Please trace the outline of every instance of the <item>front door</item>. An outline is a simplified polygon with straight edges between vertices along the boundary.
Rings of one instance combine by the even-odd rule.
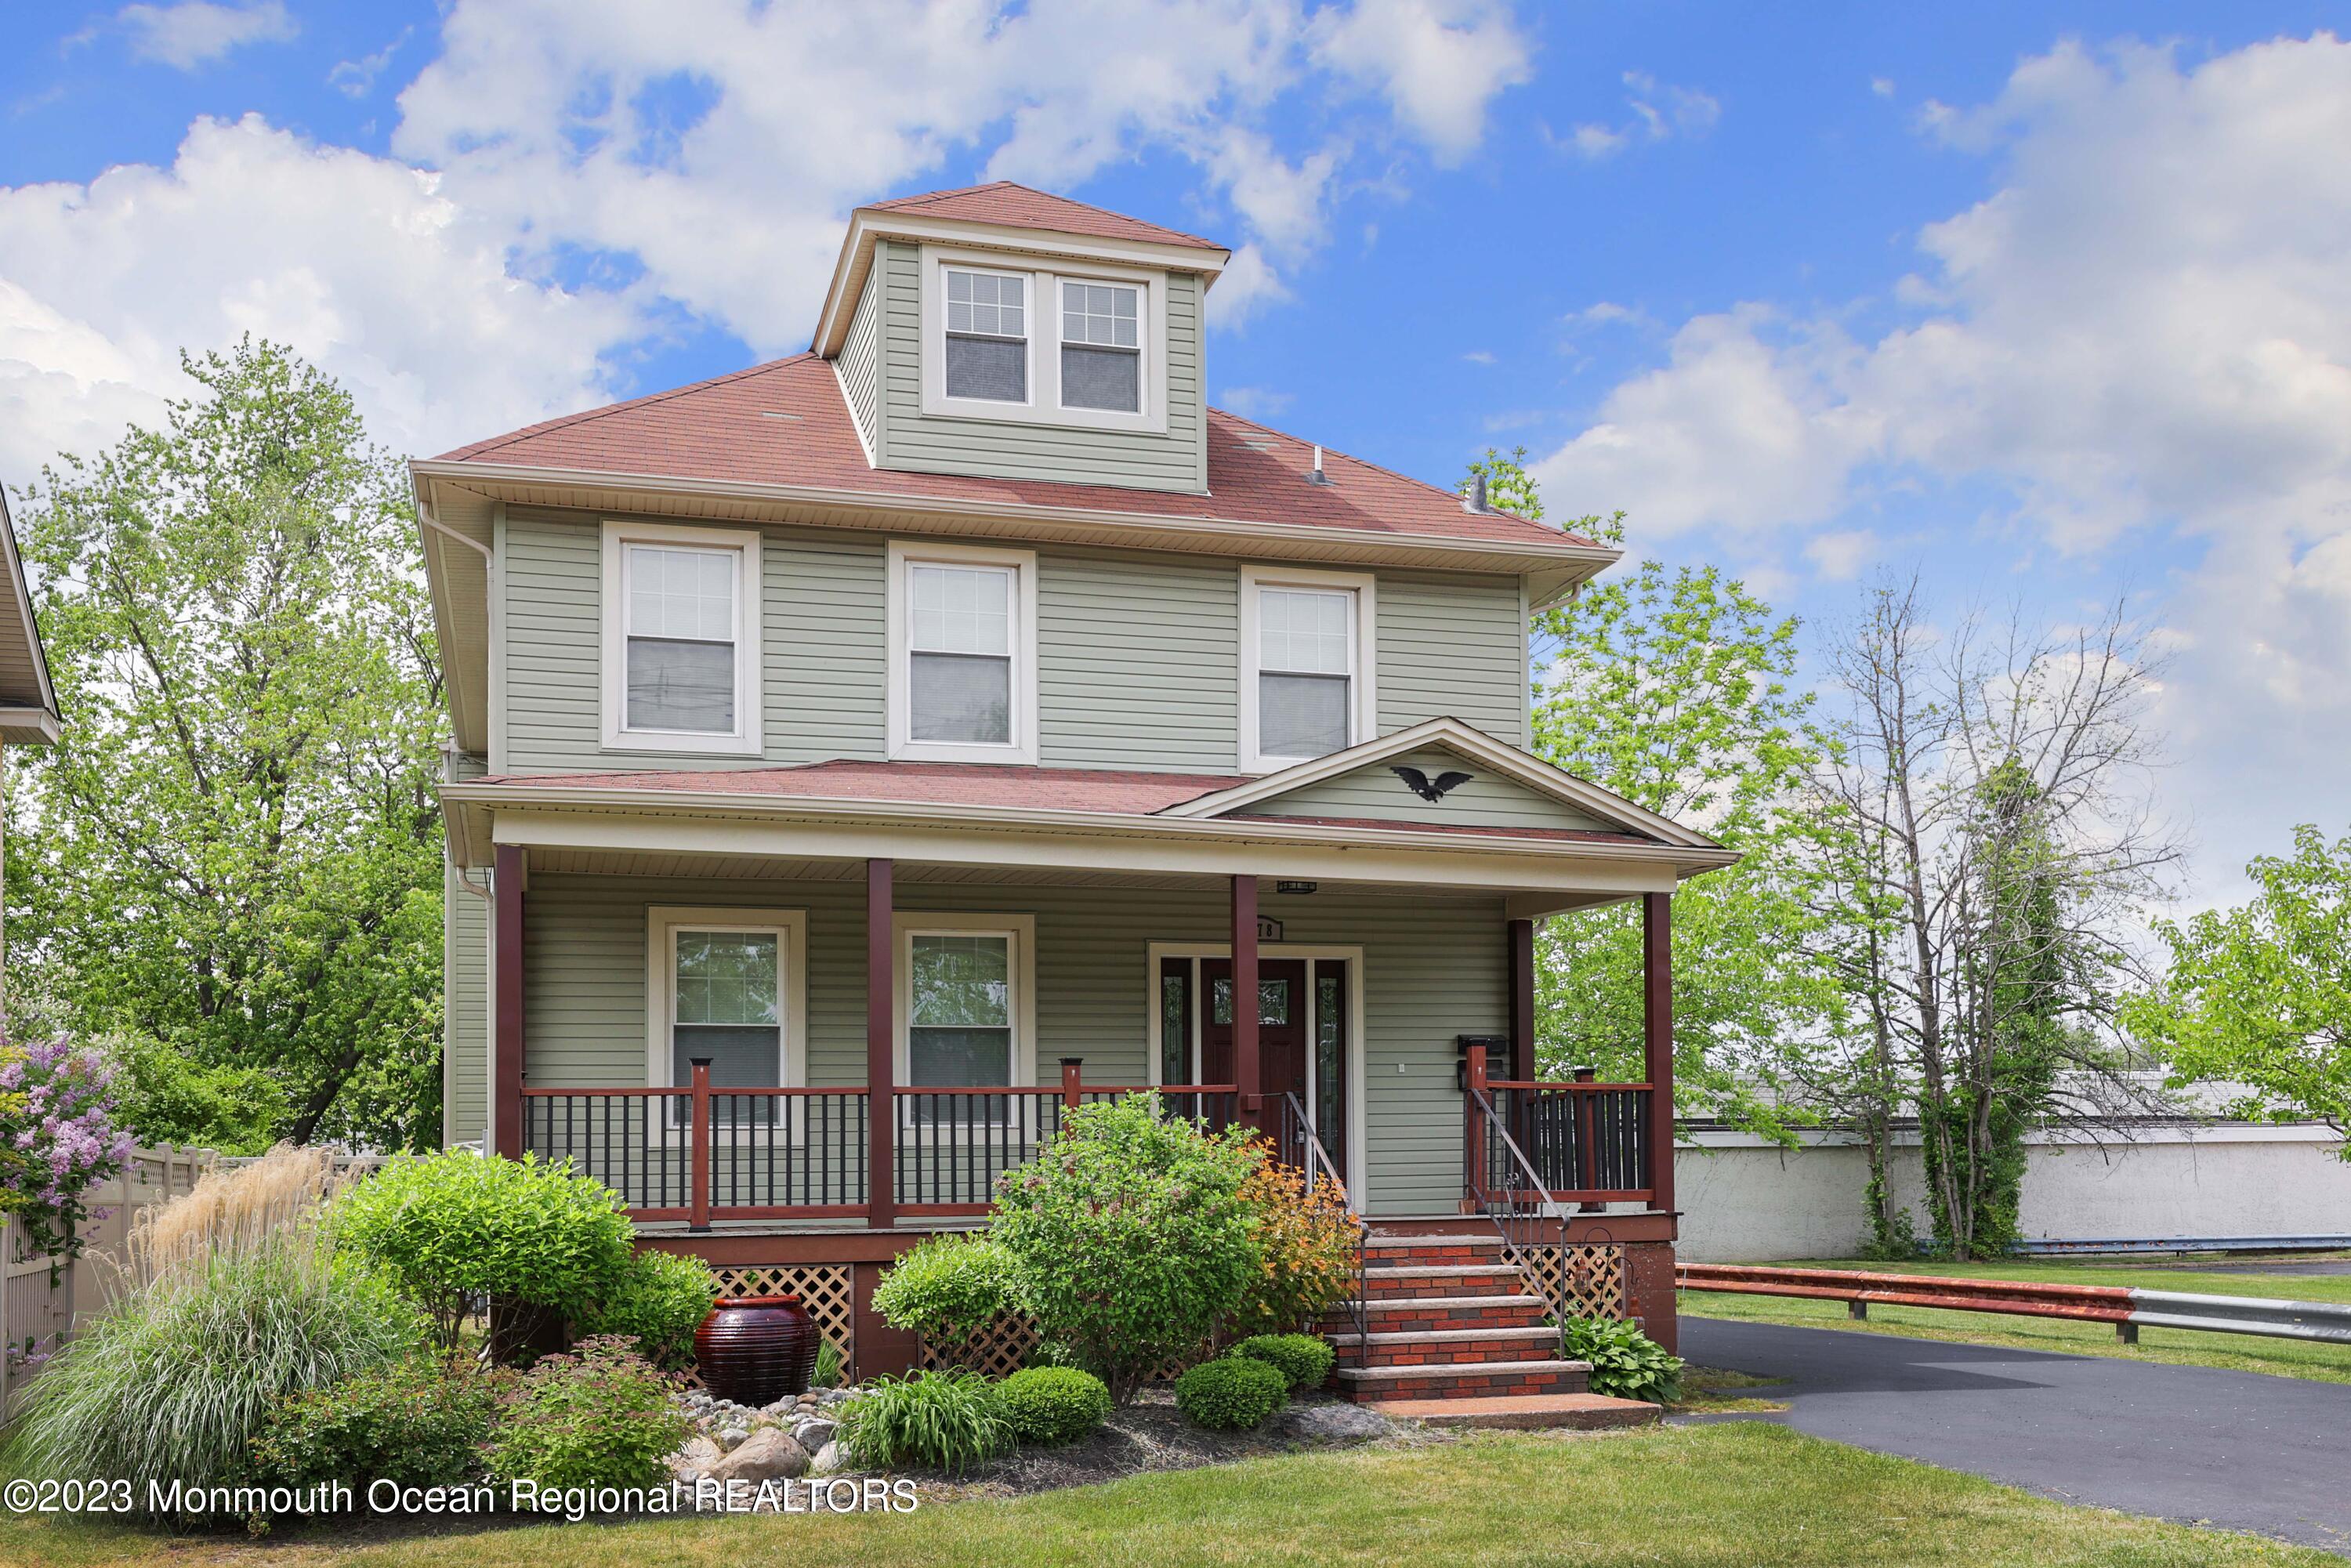
[[[1348,1078],[1347,962],[1327,957],[1306,959],[1259,958],[1259,1093],[1296,1095],[1334,1165],[1344,1174]],[[1164,962],[1161,978],[1161,1082],[1233,1082],[1231,964],[1226,957],[1170,957]],[[1208,1007],[1199,1009],[1194,977],[1207,995]],[[1189,1045],[1196,1023],[1199,1051],[1196,1062]]]
[[[1307,1097],[1308,1006],[1306,998],[1306,964],[1301,960],[1260,959],[1259,967],[1259,1085],[1240,1084],[1241,1092],[1258,1092],[1270,1095],[1296,1094],[1303,1105]],[[1202,1022],[1204,1082],[1233,1082],[1231,967],[1229,958],[1204,958],[1201,976],[1211,1004]]]

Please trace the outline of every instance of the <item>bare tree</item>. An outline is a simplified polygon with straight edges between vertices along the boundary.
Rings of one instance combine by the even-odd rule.
[[[2112,1098],[2084,1087],[2110,1080],[2120,1058],[2112,1024],[2115,1003],[2136,974],[2137,912],[2162,895],[2182,849],[2151,810],[2149,782],[2158,758],[2145,720],[2158,670],[2120,600],[2095,624],[2064,632],[2035,632],[2013,611],[2001,622],[1970,615],[1946,635],[1931,626],[1917,579],[1878,586],[1865,612],[1827,651],[1832,738],[1814,782],[1821,808],[1844,827],[1828,954],[1864,1022],[1843,1061],[1840,1100],[1870,1149],[1874,1228],[1883,1242],[1901,1229],[1884,1184],[1891,1130],[1906,1105],[1916,1112],[1924,1145],[1929,1210],[1937,1245],[1961,1258],[2001,1249],[2014,1235],[2024,1133],[2038,1124],[2095,1120]]]

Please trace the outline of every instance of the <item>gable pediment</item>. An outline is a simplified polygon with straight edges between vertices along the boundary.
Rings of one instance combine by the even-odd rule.
[[[1451,718],[1437,718],[1341,752],[1182,804],[1163,814],[1200,817],[1249,817],[1540,834],[1589,833],[1689,848],[1717,848],[1709,839]]]

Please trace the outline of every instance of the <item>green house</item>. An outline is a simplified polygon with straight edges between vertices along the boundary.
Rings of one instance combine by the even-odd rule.
[[[1366,1284],[1339,1331],[1363,1397],[1573,1392],[1535,1315],[1463,1339],[1455,1364],[1551,1368],[1552,1379],[1382,1377],[1382,1285],[1426,1281],[1443,1301],[1501,1302],[1524,1288],[1553,1309],[1629,1312],[1672,1338],[1668,910],[1677,882],[1735,858],[1714,842],[1534,758],[1529,744],[1528,616],[1614,562],[1616,550],[1207,407],[1202,308],[1230,253],[1208,240],[1006,183],[877,203],[853,213],[808,352],[498,436],[413,465],[456,742],[448,774],[446,1140],[569,1157],[621,1189],[656,1245],[700,1251],[745,1289],[799,1288],[866,1369],[921,1354],[864,1307],[877,1269],[926,1231],[984,1216],[993,1185],[1084,1100],[1156,1086],[1168,1113],[1258,1126],[1368,1222]],[[1533,1056],[1533,923],[1638,897],[1650,923],[1648,1082],[1538,1082]]]

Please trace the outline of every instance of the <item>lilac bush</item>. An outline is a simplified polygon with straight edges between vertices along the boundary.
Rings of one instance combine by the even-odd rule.
[[[55,1263],[80,1255],[84,1223],[107,1218],[87,1205],[88,1190],[120,1171],[134,1145],[131,1133],[116,1125],[111,1071],[98,1051],[62,1038],[26,1045],[0,1042],[0,1210],[20,1219],[27,1256],[49,1255]]]

